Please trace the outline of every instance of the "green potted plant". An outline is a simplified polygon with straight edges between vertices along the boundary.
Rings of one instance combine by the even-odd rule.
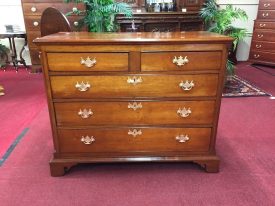
[[[84,3],[86,6],[86,11],[84,11],[76,10],[68,13],[67,15],[75,14],[79,15],[83,15],[84,13],[84,18],[79,21],[80,25],[80,26],[87,25],[88,29],[88,31],[93,32],[110,32],[117,31],[118,27],[116,23],[115,22],[115,15],[119,13],[123,14],[128,17],[132,17],[132,11],[131,7],[127,4],[122,2],[115,2],[115,0],[65,0],[66,3],[72,2],[77,3]]]
[[[4,45],[0,43],[0,67],[2,67],[6,65],[8,55],[9,49]]]
[[[236,53],[236,49],[239,41],[246,37],[247,33],[246,29],[233,26],[232,23],[236,20],[245,20],[249,19],[245,11],[239,8],[235,8],[234,9],[232,5],[226,5],[226,7],[222,9],[219,6],[216,2],[216,0],[207,0],[200,11],[200,15],[203,19],[205,23],[206,29],[211,32],[219,33],[220,34],[227,35],[234,38],[233,44],[230,53],[231,53],[227,62],[227,74],[229,75],[233,75],[235,70],[234,69],[235,67],[233,62],[230,57],[234,57]]]

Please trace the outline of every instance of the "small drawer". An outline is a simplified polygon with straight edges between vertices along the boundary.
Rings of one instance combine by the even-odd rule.
[[[255,21],[255,29],[274,29],[275,31],[275,22],[261,21]]]
[[[218,84],[218,74],[207,74],[185,75],[138,75],[128,74],[130,75],[106,76],[105,75],[99,76],[51,76],[50,78],[53,98],[80,98],[84,99],[95,98],[140,97],[187,97],[210,96],[216,96]]]
[[[271,31],[255,30],[253,34],[253,36],[252,40],[255,41],[260,41],[275,42],[275,32]]]
[[[41,16],[25,16],[25,23],[26,29],[28,32],[31,31],[40,31]]]
[[[274,1],[270,0],[261,0],[259,3],[259,9],[262,10],[266,10],[270,9],[273,10],[271,9],[275,10],[275,1],[273,0]]]
[[[41,16],[44,10],[49,7],[53,7],[57,9],[63,13],[64,14],[65,14],[74,10],[75,8],[79,10],[85,10],[85,5],[83,4],[69,3],[65,3],[54,2],[50,3],[23,3],[23,9],[24,15],[36,15]]]
[[[188,52],[185,51],[181,52],[143,52],[141,55],[141,71],[171,71],[175,70],[177,71],[200,70],[217,70],[221,68],[221,64],[222,54],[221,52]]]
[[[84,129],[58,129],[59,151],[61,153],[109,153],[111,152],[116,153],[134,153],[154,153],[155,156],[160,152],[173,152],[184,153],[207,152],[209,149],[211,133],[211,128],[150,128],[106,128]]]
[[[250,60],[257,62],[262,62],[260,61],[268,62],[272,62],[270,63],[274,62],[275,58],[275,53],[266,52],[258,51],[254,51],[254,50],[250,52]]]
[[[101,125],[154,125],[190,124],[212,124],[215,108],[215,101],[150,101],[152,102],[144,101],[127,101],[123,102],[93,102],[61,103],[55,103],[54,106],[56,113],[57,126],[78,126]]]
[[[260,19],[275,19],[275,10],[259,10],[258,13],[257,18]]]
[[[266,42],[256,41],[252,41],[251,46],[251,50],[266,51],[264,50],[271,52],[275,52],[275,42]]]
[[[31,61],[33,65],[41,64],[40,55],[40,54],[39,50],[30,48],[30,53]]]
[[[128,71],[128,52],[116,53],[94,53],[47,53],[49,70],[52,71],[92,71]]]

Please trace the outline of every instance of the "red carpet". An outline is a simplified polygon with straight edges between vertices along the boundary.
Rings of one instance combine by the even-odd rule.
[[[15,139],[22,131],[26,126],[27,128],[29,124],[33,119],[41,110],[46,104],[45,93],[44,88],[44,84],[42,80],[42,74],[29,74],[29,72],[24,69],[20,69],[17,74],[12,68],[8,68],[6,72],[0,69],[0,85],[4,86],[5,91],[5,95],[0,97],[0,157],[4,154],[11,144]]]
[[[217,152],[221,159],[220,173],[210,174],[206,173],[194,164],[159,164],[109,164],[83,165],[73,168],[68,174],[63,177],[54,178],[50,176],[48,163],[53,153],[51,134],[47,110],[43,109],[35,118],[29,126],[30,129],[0,169],[0,206],[28,206],[32,205],[47,206],[57,206],[61,205],[72,206],[80,205],[85,206],[97,205],[104,206],[141,206],[184,206],[271,206],[275,205],[275,135],[274,131],[275,109],[275,101],[267,97],[248,97],[246,98],[223,98],[222,103],[217,139]],[[262,85],[263,89],[275,94],[275,88],[271,80],[275,82],[272,76],[268,78],[257,70],[244,65],[237,73],[247,74],[253,83],[261,82],[265,80],[272,85]]]

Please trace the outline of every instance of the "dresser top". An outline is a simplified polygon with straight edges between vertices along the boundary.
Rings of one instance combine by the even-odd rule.
[[[230,43],[233,39],[230,37],[209,32],[204,31],[192,32],[133,32],[129,33],[125,32],[119,33],[120,32],[110,33],[104,33],[82,32],[62,32],[38,38],[34,40],[34,43],[38,45],[49,44],[83,44],[112,43],[136,43],[153,43],[160,42],[164,43],[183,42],[190,43],[201,42],[205,43],[218,42]]]

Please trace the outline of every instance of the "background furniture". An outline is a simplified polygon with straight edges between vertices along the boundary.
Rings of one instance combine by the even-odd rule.
[[[8,38],[9,42],[9,45],[11,53],[11,62],[15,68],[17,73],[18,71],[18,63],[23,64],[27,69],[27,66],[23,57],[22,54],[24,50],[26,45],[27,45],[27,37],[25,32],[19,32],[13,33],[3,32],[5,33],[0,33],[0,38]],[[19,58],[18,60],[17,53],[15,42],[15,38],[23,38],[25,39],[25,43],[21,50],[20,49]],[[11,63],[8,60],[8,56],[7,59],[7,63]]]
[[[41,36],[44,36],[60,32],[71,32],[72,30],[69,22],[65,15],[55,8],[49,7],[43,11],[41,18]]]
[[[60,33],[34,40],[42,51],[44,75],[46,82],[55,153],[53,159],[50,164],[52,176],[60,176],[72,166],[78,163],[143,161],[192,161],[199,164],[205,168],[207,172],[217,172],[219,168],[219,159],[215,152],[215,142],[224,77],[228,48],[232,42],[232,38],[208,32],[138,32],[134,33]]]
[[[253,62],[251,63],[262,64],[271,66],[275,66],[275,0],[260,0],[258,14],[254,24],[254,29],[250,51],[249,61]]]
[[[41,65],[38,48],[33,44],[33,40],[36,38],[41,36],[40,27],[41,16],[43,11],[47,8],[49,7],[53,7],[57,9],[63,13],[64,14],[75,9],[84,10],[85,6],[82,4],[68,3],[70,4],[64,3],[64,1],[62,0],[21,0],[22,2],[22,6],[24,17],[26,31],[28,39],[28,43],[32,65],[32,71],[35,72],[41,70]],[[80,30],[78,21],[83,17],[79,16],[73,15],[68,17],[69,21],[73,31],[77,31]]]

